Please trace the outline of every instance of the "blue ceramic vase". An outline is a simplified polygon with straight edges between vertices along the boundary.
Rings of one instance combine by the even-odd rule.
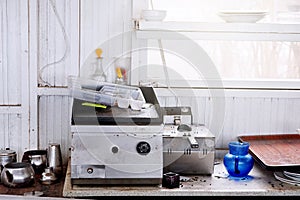
[[[226,169],[229,174],[230,175],[236,177],[243,177],[247,176],[253,167],[254,163],[254,161],[252,157],[248,152],[249,148],[249,143],[247,142],[240,142],[234,141],[229,143],[229,153],[227,153],[224,157],[223,162]]]

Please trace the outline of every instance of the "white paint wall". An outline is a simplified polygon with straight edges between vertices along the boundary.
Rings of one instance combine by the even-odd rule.
[[[28,86],[29,82],[28,75],[28,70],[29,66],[28,59],[29,50],[28,37],[28,5],[26,1],[2,1],[0,3],[0,123],[1,121],[0,130],[0,140],[1,148],[10,148],[15,150],[18,152],[22,152],[24,148],[28,148],[29,106],[29,99]]]
[[[30,120],[30,139],[29,144],[31,149],[46,149],[50,142],[60,143],[65,165],[68,160],[70,144],[70,127],[69,127],[71,115],[69,109],[71,100],[68,96],[67,89],[63,90],[67,85],[67,79],[68,75],[77,75],[79,71],[80,53],[79,55],[80,19],[80,0],[48,0],[44,1],[34,0],[30,0],[30,19],[31,47],[32,53],[30,57],[31,63],[31,72],[43,72],[30,76],[31,80],[30,92],[32,97],[30,102],[31,104],[30,110],[32,114]]]
[[[66,85],[66,77],[71,74],[78,75],[83,64],[88,56],[102,43],[119,34],[130,29],[132,24],[131,17],[131,0],[53,0],[64,28],[62,28],[49,0],[40,1],[36,0],[23,1],[13,0],[0,0],[0,125],[0,148],[9,147],[17,151],[19,161],[25,150],[38,148],[42,149],[46,148],[49,142],[57,142],[61,144],[65,165],[70,154],[70,112],[71,100],[68,96]],[[239,134],[293,133],[300,126],[298,114],[300,107],[300,98],[299,91],[242,91],[236,90],[225,94],[225,121],[216,147],[226,147],[228,141],[235,139]],[[211,98],[206,91],[199,90],[196,95],[190,95],[190,90],[178,90],[179,103],[164,89],[156,89],[159,100],[162,106],[189,106],[193,107],[194,123],[203,123],[212,129],[212,124],[209,120],[211,116]],[[116,41],[109,43],[103,54],[107,59],[131,45],[131,40],[120,39]],[[43,78],[50,83],[51,87],[38,86],[38,70],[44,67]],[[69,47],[65,58],[62,59],[67,45]],[[67,44],[64,39],[64,30],[67,36]]]

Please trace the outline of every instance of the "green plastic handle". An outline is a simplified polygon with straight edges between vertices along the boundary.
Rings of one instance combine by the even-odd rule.
[[[96,107],[103,108],[107,108],[107,106],[105,105],[92,103],[88,102],[83,102],[85,103],[80,104],[84,106]]]

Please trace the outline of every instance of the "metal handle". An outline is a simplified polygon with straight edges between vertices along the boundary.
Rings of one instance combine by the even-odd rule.
[[[198,142],[197,141],[194,137],[190,136],[189,138],[188,136],[188,139],[191,145],[191,148],[198,148],[199,146]]]

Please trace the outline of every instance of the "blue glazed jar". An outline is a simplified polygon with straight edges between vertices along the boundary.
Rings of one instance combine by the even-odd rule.
[[[236,177],[243,177],[247,176],[253,167],[254,163],[254,161],[252,157],[248,152],[249,148],[249,143],[247,142],[240,142],[234,141],[229,143],[229,153],[227,153],[224,157],[223,162],[226,169],[229,174],[230,175]]]

